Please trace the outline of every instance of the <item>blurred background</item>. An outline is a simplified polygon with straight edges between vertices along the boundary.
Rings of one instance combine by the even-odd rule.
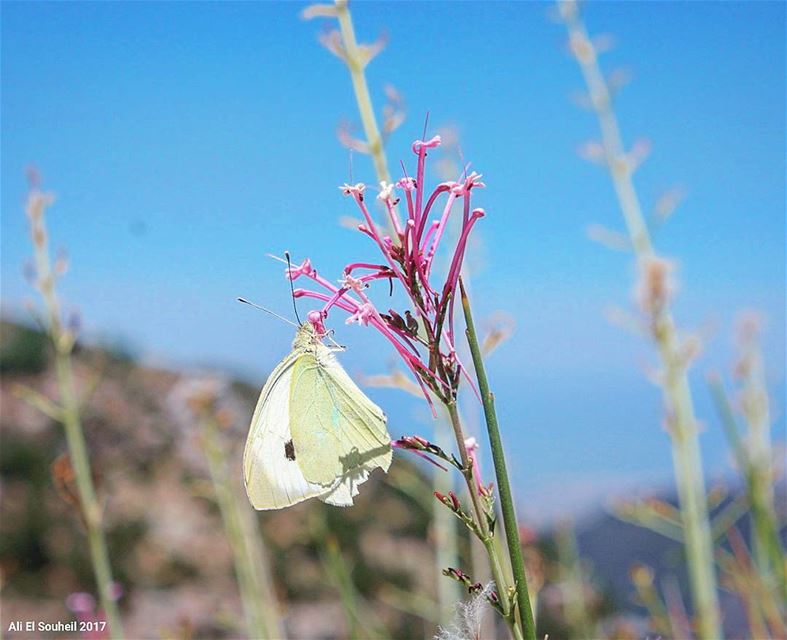
[[[79,337],[73,358],[78,388],[95,388],[83,409],[83,423],[106,527],[128,637],[243,637],[231,539],[214,498],[217,480],[238,493],[238,458],[258,389],[290,347],[292,327],[235,302],[242,295],[292,318],[289,286],[269,253],[310,259],[324,276],[336,280],[346,262],[375,260],[372,245],[340,221],[357,213],[336,187],[347,181],[377,182],[369,156],[349,152],[339,139],[362,134],[347,68],[318,44],[336,21],[301,20],[299,3],[15,3],[2,4],[2,524],[3,619],[67,619],[81,609],[68,594],[95,593],[78,512],[54,463],[66,449],[62,429],[15,394],[18,383],[57,398],[51,352],[28,307],[35,294],[24,273],[33,253],[25,210],[31,164],[57,198],[47,213],[52,250],[68,252],[69,273],[57,284],[66,317],[78,319]],[[672,464],[659,390],[651,379],[658,365],[653,345],[619,326],[633,306],[636,272],[631,253],[613,251],[588,237],[625,231],[608,175],[591,161],[599,127],[592,113],[576,105],[584,84],[552,5],[538,3],[361,3],[352,6],[358,39],[369,43],[382,34],[388,45],[366,70],[378,116],[386,103],[406,118],[387,140],[386,152],[393,174],[413,167],[412,140],[439,132],[448,141],[429,171],[435,184],[470,163],[488,185],[473,201],[486,209],[470,259],[474,304],[483,328],[506,327],[506,342],[488,361],[530,562],[545,584],[557,583],[558,546],[552,534],[573,522],[594,617],[647,632],[647,614],[630,573],[636,562],[654,566],[660,579],[686,583],[678,545],[617,517],[611,505],[645,495],[674,504]],[[657,219],[665,199],[686,196],[653,236],[662,253],[678,263],[675,320],[703,342],[691,374],[708,484],[729,502],[742,488],[704,377],[711,370],[733,381],[736,323],[748,309],[757,312],[776,450],[785,442],[785,5],[778,3],[589,3],[584,14],[591,32],[604,35],[602,65],[620,87],[615,104],[625,138],[638,154],[652,152],[635,176],[644,209]],[[280,613],[290,637],[431,637],[438,623],[439,575],[432,558],[431,472],[398,453],[390,476],[371,481],[352,510],[309,504],[256,518]],[[378,335],[331,317],[347,371],[357,379],[388,372],[395,362]],[[365,391],[387,411],[391,435],[436,435],[426,404],[397,390],[369,387]],[[573,635],[564,614],[548,612],[550,591],[542,599],[551,639]],[[742,605],[731,595],[724,600],[728,628],[746,625]],[[218,436],[219,467],[211,462],[211,435]],[[460,558],[470,543],[458,533]],[[312,307],[300,300],[301,318]],[[467,397],[468,415],[479,412]]]

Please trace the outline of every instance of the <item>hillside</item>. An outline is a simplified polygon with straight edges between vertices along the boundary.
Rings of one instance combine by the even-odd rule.
[[[197,422],[189,408],[188,389],[211,376],[140,366],[126,355],[102,348],[79,347],[74,355],[78,385],[85,394],[84,425],[99,491],[104,502],[113,569],[123,593],[120,601],[128,637],[242,638],[241,609],[230,551],[214,496]],[[389,475],[375,474],[351,509],[337,509],[313,500],[286,510],[258,514],[257,520],[271,560],[276,592],[289,633],[296,638],[347,638],[348,630],[339,577],[331,569],[331,553],[340,553],[350,570],[356,604],[365,623],[399,638],[431,638],[436,626],[415,613],[433,611],[437,580],[430,528],[432,497],[427,475],[405,455],[397,455]],[[19,398],[18,385],[25,385],[54,397],[57,392],[46,341],[39,332],[3,321],[0,363],[2,517],[0,521],[4,619],[68,620],[67,595],[94,589],[73,483],[63,467],[65,442],[61,427]],[[578,546],[598,593],[604,597],[597,610],[600,616],[632,615],[641,631],[646,631],[629,576],[632,565],[642,562],[655,568],[658,583],[675,574],[686,584],[679,544],[600,512],[578,523]],[[242,504],[246,506],[240,476],[240,456],[258,389],[213,375],[223,412],[221,440],[228,453],[227,469]],[[551,534],[546,531],[528,552],[532,562],[549,564]],[[726,626],[735,631],[744,618],[733,597],[725,595]],[[544,598],[543,622],[551,624],[550,597]],[[549,631],[552,639],[564,638],[556,621]],[[547,588],[553,572],[546,567]]]

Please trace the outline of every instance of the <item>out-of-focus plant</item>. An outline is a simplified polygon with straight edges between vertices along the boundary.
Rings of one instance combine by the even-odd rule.
[[[109,637],[107,623],[96,610],[96,603],[95,599],[91,594],[84,592],[76,592],[69,595],[66,599],[65,605],[75,616],[80,625],[80,636],[85,640],[104,640]]]
[[[337,537],[330,532],[325,522],[316,512],[312,511],[309,520],[313,540],[317,542],[320,559],[325,573],[338,592],[345,616],[349,640],[384,640],[390,637],[384,625],[367,601],[358,591],[352,577],[351,569],[342,554]]]
[[[682,544],[684,540],[679,509],[664,501],[653,497],[644,499],[618,500],[613,506],[613,511],[619,519],[638,525],[646,527],[664,536]]]
[[[269,564],[264,543],[261,537],[255,516],[232,474],[229,462],[229,450],[223,434],[232,425],[236,418],[232,409],[221,405],[222,393],[226,386],[221,380],[213,378],[183,379],[171,392],[171,400],[173,404],[185,406],[196,421],[199,428],[199,441],[207,462],[216,501],[219,507],[225,534],[232,551],[236,575],[248,634],[253,638],[286,638],[285,633],[279,613]]]
[[[459,585],[455,582],[443,579],[442,568],[448,566],[458,566],[459,560],[457,525],[455,518],[437,501],[430,501],[433,517],[431,529],[435,554],[437,605],[437,621],[446,627],[454,616],[456,603],[460,597]],[[421,389],[399,369],[394,369],[390,373],[365,377],[364,381],[367,386],[395,388],[417,397],[421,397]],[[451,475],[437,472],[432,475],[432,492],[445,495],[454,489]],[[435,422],[435,438],[441,440],[451,436],[447,413]]]
[[[388,89],[389,102],[384,113],[382,135],[378,125],[365,74],[365,68],[385,46],[385,39],[381,38],[371,45],[358,45],[356,38],[353,23],[347,0],[336,0],[334,4],[315,4],[308,7],[301,13],[306,20],[318,17],[337,19],[340,30],[332,30],[320,37],[321,43],[332,53],[345,63],[350,74],[358,108],[364,130],[365,140],[356,140],[343,131],[342,139],[349,148],[372,155],[376,173],[379,181],[392,182],[384,150],[384,140],[403,122],[404,114],[399,107],[401,100],[394,89]]]
[[[655,583],[655,575],[652,568],[639,564],[631,568],[630,575],[633,584],[640,604],[647,610],[651,627],[653,632],[667,637],[680,638],[687,638],[691,636],[676,635],[667,607],[660,596]]]
[[[572,524],[568,522],[563,522],[556,529],[556,539],[564,618],[572,633],[572,638],[598,637],[597,630],[591,627],[585,591],[585,582],[582,565],[577,546],[576,536]]]
[[[774,588],[767,575],[762,574],[756,567],[743,538],[737,528],[732,527],[725,533],[732,552],[717,547],[717,555],[722,571],[721,575],[724,586],[739,596],[745,607],[751,637],[779,640],[787,639],[787,621],[784,610],[786,605],[779,590]]]
[[[550,535],[536,539],[535,534],[528,536],[534,541],[525,549],[539,554],[542,567],[543,583],[539,594],[538,625],[541,634],[547,634],[551,637],[579,640],[590,638],[623,638],[626,634],[616,635],[615,627],[622,621],[614,612],[611,600],[599,587],[592,574],[591,566],[580,556],[577,538],[573,523],[569,520],[561,520],[555,526]],[[530,570],[529,575],[538,575],[538,571]]]
[[[30,228],[34,254],[34,266],[30,275],[34,286],[40,295],[45,309],[44,327],[53,347],[59,396],[56,401],[27,386],[18,385],[15,390],[21,398],[64,427],[70,462],[76,487],[76,497],[80,516],[85,526],[101,609],[107,620],[109,637],[116,639],[124,637],[117,605],[103,524],[103,510],[96,493],[81,416],[81,410],[86,398],[79,395],[74,378],[71,356],[77,337],[76,323],[65,323],[62,317],[59,298],[56,291],[56,280],[65,273],[68,266],[64,258],[52,264],[49,249],[49,239],[45,218],[46,211],[54,199],[52,194],[39,191],[36,178],[33,174],[26,207]]]
[[[781,616],[787,612],[787,554],[779,534],[781,524],[774,502],[774,484],[783,472],[772,446],[769,402],[759,342],[761,322],[756,314],[748,312],[740,317],[737,329],[738,358],[733,371],[737,382],[737,397],[739,410],[736,414],[720,375],[716,373],[709,374],[708,382],[739,471],[742,476],[747,506],[751,510],[753,561],[750,566],[743,559],[743,551],[724,561],[723,567],[728,570],[743,566],[747,569],[726,581],[739,586],[743,575],[754,574],[759,590],[766,589],[771,595],[767,600],[781,604]],[[741,429],[738,416],[742,417],[746,430]],[[751,613],[749,620],[756,623],[757,618]],[[749,595],[740,593],[745,602]],[[723,530],[728,533],[729,526]]]
[[[634,171],[647,154],[648,144],[638,144],[629,151],[625,150],[612,102],[613,94],[610,80],[604,77],[599,65],[597,45],[587,33],[575,0],[560,0],[557,6],[568,31],[570,49],[580,66],[588,91],[586,102],[597,115],[603,140],[585,145],[583,155],[604,165],[608,169],[628,232],[628,239],[622,246],[633,248],[639,270],[638,300],[647,332],[657,348],[662,367],[659,378],[666,412],[666,428],[671,440],[673,460],[693,603],[696,610],[698,634],[703,640],[718,640],[723,637],[720,617],[711,532],[699,440],[699,424],[695,416],[687,372],[697,349],[696,342],[679,337],[670,307],[674,293],[673,264],[656,253],[633,181]]]

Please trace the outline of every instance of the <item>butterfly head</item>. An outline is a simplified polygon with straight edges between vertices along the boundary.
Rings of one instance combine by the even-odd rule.
[[[301,349],[311,347],[321,342],[321,338],[310,321],[309,323],[308,321],[301,324],[299,327],[293,342],[293,349]]]

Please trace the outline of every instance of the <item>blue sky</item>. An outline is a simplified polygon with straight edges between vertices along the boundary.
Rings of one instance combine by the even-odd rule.
[[[348,179],[348,155],[335,138],[339,121],[358,121],[347,70],[315,40],[324,25],[300,20],[298,3],[5,3],[2,7],[2,298],[6,313],[20,309],[29,290],[20,273],[29,251],[24,215],[25,167],[34,162],[59,198],[49,217],[55,245],[67,247],[73,265],[61,288],[67,301],[81,310],[88,334],[124,343],[153,362],[222,366],[258,383],[289,347],[291,328],[233,302],[242,294],[288,314],[291,300],[279,266],[264,257],[288,249],[297,257],[310,256],[324,274],[339,274],[344,263],[374,256],[368,243],[336,222],[354,211],[335,186]],[[516,477],[535,501],[559,486],[600,486],[668,477],[670,463],[658,392],[643,376],[655,360],[648,346],[605,321],[605,308],[630,305],[634,274],[630,255],[614,253],[586,240],[585,229],[592,222],[623,229],[606,173],[576,157],[577,145],[597,136],[596,120],[569,100],[582,85],[579,70],[565,50],[563,27],[548,20],[549,5],[532,3],[357,3],[353,7],[357,33],[366,42],[386,31],[390,44],[367,70],[373,98],[381,107],[385,83],[393,83],[406,99],[408,118],[387,146],[391,166],[411,162],[410,141],[420,135],[427,110],[432,128],[451,125],[459,132],[463,156],[489,185],[475,200],[489,215],[479,224],[484,266],[472,283],[479,315],[505,309],[516,316],[517,334],[489,363]],[[588,3],[585,14],[591,33],[614,33],[617,47],[601,59],[607,72],[624,65],[634,73],[615,104],[626,141],[649,138],[654,150],[635,181],[647,209],[667,187],[683,185],[688,198],[655,238],[660,251],[679,260],[681,286],[675,312],[681,327],[712,327],[709,344],[694,377],[707,466],[713,472],[727,466],[726,448],[701,378],[706,368],[730,369],[732,321],[740,308],[758,308],[768,317],[767,362],[777,408],[784,406],[785,300],[785,6],[781,3],[637,3]],[[338,339],[350,348],[341,358],[351,373],[380,371],[390,364],[379,339],[363,329],[343,327],[337,319]],[[394,393],[370,391],[392,414],[392,434],[421,430],[422,407],[405,405]],[[370,161],[355,156],[354,178],[375,182]]]

